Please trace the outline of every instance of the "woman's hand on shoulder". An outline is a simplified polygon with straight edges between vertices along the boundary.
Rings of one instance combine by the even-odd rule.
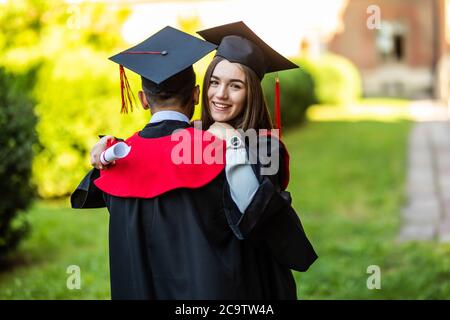
[[[207,131],[210,133],[223,140],[227,140],[233,136],[239,135],[238,131],[236,130],[230,125],[226,123],[222,122],[214,122]]]

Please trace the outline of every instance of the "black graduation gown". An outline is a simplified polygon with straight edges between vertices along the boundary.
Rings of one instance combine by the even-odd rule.
[[[259,178],[263,183],[243,217],[235,224],[232,218],[239,212],[230,195],[224,171],[208,184],[198,189],[177,188],[151,199],[123,198],[109,195],[99,190],[93,182],[99,175],[98,170],[93,169],[86,176],[71,196],[72,208],[87,208],[107,206],[110,213],[109,244],[110,257],[111,299],[296,299],[295,283],[287,261],[283,261],[283,254],[274,255],[275,251],[289,249],[285,243],[275,244],[264,236],[268,229],[268,224],[259,222],[270,221],[270,217],[275,215],[267,212],[288,206],[285,198],[273,196],[279,194],[273,184],[268,183],[268,177]],[[175,129],[186,128],[189,124],[170,120],[148,125],[138,134],[144,138],[154,138],[170,135]],[[281,236],[280,232],[272,232],[277,242]],[[267,195],[276,200],[267,202]]]
[[[244,265],[246,275],[245,279],[247,286],[253,288],[253,293],[250,297],[256,299],[296,299],[295,284],[290,269],[302,272],[307,271],[310,266],[318,257],[315,251],[306,235],[298,215],[292,207],[290,193],[283,189],[284,182],[287,178],[288,171],[286,159],[287,153],[283,143],[277,143],[276,138],[269,136],[259,136],[256,147],[246,146],[248,155],[253,154],[258,163],[252,164],[252,168],[258,180],[260,185],[250,204],[242,216],[234,201],[225,201],[225,214],[229,225],[237,238],[246,240],[242,242]],[[269,159],[273,153],[278,153],[279,169],[274,175],[262,175],[262,167],[271,167],[272,163],[261,162],[259,149],[265,143],[264,153]],[[231,198],[229,187],[225,179],[225,185],[226,200]]]

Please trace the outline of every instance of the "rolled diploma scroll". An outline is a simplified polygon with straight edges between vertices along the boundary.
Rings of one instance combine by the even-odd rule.
[[[123,158],[127,156],[131,149],[130,145],[129,147],[125,142],[119,142],[102,152],[100,156],[100,160],[103,165],[107,165],[111,162],[115,160]]]

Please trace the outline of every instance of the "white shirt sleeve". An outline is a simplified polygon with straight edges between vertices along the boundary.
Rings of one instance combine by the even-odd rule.
[[[259,183],[247,158],[247,153],[245,148],[239,148],[235,149],[231,148],[227,148],[226,153],[226,163],[225,170],[226,176],[230,189],[231,196],[241,213],[244,213],[246,209],[251,202],[259,187]]]

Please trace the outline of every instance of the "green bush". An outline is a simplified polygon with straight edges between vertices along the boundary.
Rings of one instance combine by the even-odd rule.
[[[316,102],[314,94],[314,82],[313,78],[309,72],[300,68],[281,72],[279,73],[280,87],[280,100],[282,124],[282,128],[293,126],[302,123],[305,119],[306,111],[308,107]],[[270,73],[265,76],[262,82],[263,90],[273,118],[274,95],[275,87],[275,73]]]
[[[74,189],[89,167],[88,151],[98,138],[98,134],[109,133],[124,137],[143,126],[149,117],[141,112],[126,116],[120,116],[119,66],[108,60],[108,56],[125,48],[121,34],[121,27],[132,10],[126,5],[111,6],[106,3],[97,3],[73,4],[63,0],[52,1],[16,0],[0,6],[0,23],[5,31],[0,34],[0,61],[10,70],[27,70],[30,64],[40,61],[35,81],[31,88],[36,104],[35,112],[39,120],[36,129],[41,143],[33,162],[32,177],[40,197],[56,197],[69,194]],[[133,77],[131,85],[135,92],[139,86],[138,80]]]
[[[362,89],[361,84],[361,77],[356,67],[346,58],[333,54],[326,54],[317,59],[305,58],[298,59],[296,62],[313,76],[315,84],[315,94],[317,98],[317,102],[321,104],[336,104],[340,105],[353,102],[360,98]]]
[[[33,153],[33,146],[36,141],[35,127],[37,119],[33,111],[33,101],[29,98],[28,89],[33,83],[34,74],[33,70],[23,75],[13,75],[6,72],[4,68],[0,68],[0,188],[1,192],[0,211],[0,262],[4,259],[8,253],[16,247],[19,242],[25,235],[28,229],[28,225],[24,219],[22,210],[27,209],[32,200],[34,192],[30,183]]]
[[[133,113],[125,114],[120,114],[120,94],[119,67],[107,59],[105,54],[100,53],[88,48],[66,51],[53,61],[47,61],[45,67],[41,68],[35,90],[37,101],[36,112],[39,117],[37,131],[43,148],[36,156],[33,166],[33,176],[38,188],[39,195],[47,198],[67,195],[72,192],[81,179],[90,168],[89,161],[89,151],[98,139],[98,134],[112,134],[124,138],[141,129],[149,119],[150,114],[143,111],[137,99]],[[126,72],[131,81],[130,84],[135,95],[140,85],[139,78],[134,76],[131,72]]]

